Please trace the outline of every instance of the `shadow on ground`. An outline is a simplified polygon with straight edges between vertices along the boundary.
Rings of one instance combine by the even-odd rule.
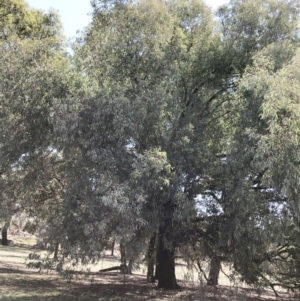
[[[99,272],[77,272],[72,275],[74,280],[70,282],[61,278],[53,271],[48,274],[41,274],[34,270],[27,270],[24,264],[12,261],[19,257],[20,248],[9,247],[0,249],[0,256],[11,252],[10,262],[0,261],[0,301],[90,301],[116,301],[121,300],[140,301],[144,300],[161,301],[177,301],[181,300],[194,301],[257,301],[277,300],[272,292],[265,292],[264,295],[259,296],[255,290],[244,288],[235,288],[226,286],[210,287],[204,286],[198,288],[196,284],[188,286],[187,283],[178,281],[182,288],[175,291],[171,291],[159,289],[154,285],[147,283],[145,275],[122,275],[117,272],[97,273]],[[286,301],[300,300],[300,298],[294,297],[286,293],[282,293],[281,300]],[[108,261],[116,259],[113,257],[107,257]],[[23,250],[28,252],[28,248]]]

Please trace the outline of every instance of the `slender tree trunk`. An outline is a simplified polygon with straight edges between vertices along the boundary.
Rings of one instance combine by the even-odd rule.
[[[120,244],[121,262],[121,268],[120,270],[121,274],[132,274],[132,269],[134,261],[134,259],[132,258],[129,259],[128,265],[127,266],[127,261],[125,245],[121,242]]]
[[[112,243],[111,252],[111,256],[114,256],[114,251],[115,243],[115,239],[113,239]]]
[[[160,270],[159,272],[158,256],[159,252],[158,254],[158,245],[157,243],[156,256],[155,271],[154,279],[157,280],[159,279],[159,274]]]
[[[121,261],[121,273],[126,274],[127,261],[126,260],[126,253],[124,244],[123,244],[121,240],[120,245]]]
[[[219,272],[220,272],[221,267],[221,263],[219,257],[216,255],[215,255],[211,258],[211,262],[209,275],[208,279],[207,284],[213,286],[218,285]]]
[[[8,244],[8,230],[10,223],[11,222],[6,222],[2,230],[2,241],[1,239],[2,245],[7,246]]]
[[[156,239],[156,243],[155,250],[156,248],[155,263],[155,272],[154,279],[157,280],[159,279],[159,272],[158,257],[158,248],[159,244],[158,233]]]
[[[131,258],[128,263],[128,266],[126,268],[126,274],[132,274],[132,270],[134,261],[135,260]]]
[[[56,261],[58,258],[59,244],[60,243],[56,243],[55,246],[54,253],[54,257],[53,257]]]
[[[8,233],[7,228],[3,227],[2,232],[2,245],[7,246],[8,244],[7,231]]]
[[[154,272],[155,254],[155,248],[156,236],[156,232],[154,232],[151,237],[149,243],[149,245],[147,255],[147,281],[150,283],[154,283],[155,281]]]
[[[171,229],[167,226],[169,225],[165,225],[159,228],[159,236],[158,251],[157,249],[158,254],[157,259],[158,257],[158,264],[159,268],[158,277],[158,287],[161,288],[171,289],[175,289],[179,287],[176,280],[175,269],[175,260],[174,255],[175,251],[174,242],[169,241],[167,247],[165,244],[165,237],[167,240],[169,236],[167,232]]]

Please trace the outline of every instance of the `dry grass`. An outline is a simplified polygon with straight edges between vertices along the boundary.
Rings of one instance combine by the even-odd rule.
[[[104,301],[131,300],[138,301],[142,300],[165,301],[177,301],[181,300],[194,301],[214,301],[218,300],[225,301],[243,301],[276,300],[272,292],[266,292],[259,296],[255,290],[239,287],[221,285],[216,288],[204,286],[200,287],[199,282],[195,273],[187,270],[186,266],[181,263],[177,266],[176,271],[181,289],[174,291],[161,290],[152,285],[147,283],[143,266],[138,272],[133,275],[121,275],[117,272],[103,273],[98,273],[99,269],[110,267],[119,264],[118,257],[108,256],[97,265],[91,268],[89,272],[77,272],[71,283],[61,278],[54,272],[40,274],[37,270],[32,270],[26,269],[25,263],[25,259],[32,250],[31,246],[13,245],[5,247],[0,246],[0,301],[76,301]],[[286,293],[282,293],[282,300],[299,300]]]

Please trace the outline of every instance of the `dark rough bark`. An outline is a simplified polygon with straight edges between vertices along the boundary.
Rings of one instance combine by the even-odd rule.
[[[167,247],[165,244],[165,237],[168,239],[167,231],[171,231],[166,224],[165,226],[159,228],[159,239],[158,248],[157,253],[158,251],[158,257],[157,255],[159,269],[158,278],[158,287],[161,288],[171,289],[175,289],[179,288],[176,280],[175,271],[175,257],[174,259],[175,247],[173,242],[169,243]]]
[[[7,246],[8,244],[8,233],[9,223],[5,223],[5,224],[2,230],[2,239],[1,241],[2,245]]]
[[[214,255],[211,259],[211,263],[209,275],[208,279],[207,284],[213,286],[218,285],[219,272],[220,272],[221,267],[221,263],[219,257],[216,255]]]
[[[151,237],[149,243],[149,245],[147,255],[147,281],[150,283],[154,283],[155,281],[154,273],[155,255],[155,247],[156,237],[156,233],[154,232]]]

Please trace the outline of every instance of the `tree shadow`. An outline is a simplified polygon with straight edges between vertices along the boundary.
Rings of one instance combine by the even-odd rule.
[[[14,244],[6,246],[0,245],[0,250],[15,252],[22,252],[27,254],[29,252],[31,248],[24,244]]]
[[[19,258],[24,259],[24,256],[20,256],[14,255],[8,254],[10,255],[0,255],[0,259],[1,257],[4,258],[9,258],[7,257],[12,258]]]
[[[90,301],[107,300],[107,301],[114,300],[114,301],[117,299],[111,299],[105,295],[105,299],[100,299],[96,296],[89,296],[87,300],[85,297],[76,296],[72,295],[58,294],[59,295],[51,296],[40,295],[22,296],[18,296],[0,297],[0,301],[51,301],[76,301],[74,300],[81,301]],[[76,299],[73,298],[75,297]]]
[[[0,274],[31,274],[36,273],[35,271],[31,271],[21,270],[16,268],[4,267],[0,267]]]
[[[194,292],[191,296],[193,296],[193,300],[202,300],[203,297],[208,298],[208,300],[221,301],[235,300],[237,301],[241,300],[242,301],[265,301],[278,300],[275,295],[273,291],[269,290],[266,290],[258,292],[256,289],[251,288],[239,287],[234,287],[226,286],[220,285],[222,286],[211,287],[213,286],[205,286],[201,287]],[[282,301],[286,300],[291,301],[300,301],[299,296],[293,296],[287,292],[281,292],[280,295]]]
[[[204,300],[219,301],[238,300],[258,301],[275,300],[275,295],[270,291],[258,297],[256,291],[250,288],[237,288],[226,286],[209,287],[189,286],[183,281],[177,281],[181,288],[175,291],[160,289],[154,284],[147,283],[146,276],[138,274],[124,275],[116,271],[112,272],[70,271],[73,280],[71,282],[63,279],[55,272],[48,275],[44,273],[39,273],[35,270],[26,270],[25,264],[0,262],[0,301],[61,301],[69,301],[73,300],[84,301],[102,301],[133,300],[137,301],[154,299],[159,300]],[[295,301],[300,299],[284,293],[282,296],[284,300]],[[12,247],[8,247],[4,250],[19,251],[28,251],[28,249],[23,249]],[[116,261],[115,257],[106,255],[105,260]],[[11,295],[5,295],[1,292],[11,292]]]

